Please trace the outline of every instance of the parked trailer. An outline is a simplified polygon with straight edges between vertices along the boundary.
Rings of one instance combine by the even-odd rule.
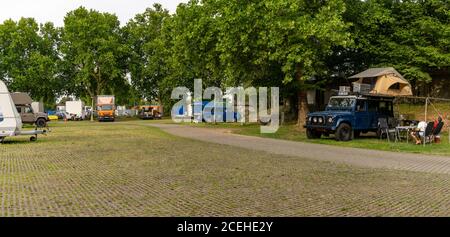
[[[3,142],[6,137],[18,136],[22,135],[27,136],[31,136],[29,141],[33,141],[37,140],[38,134],[45,134],[47,130],[40,130],[22,131],[22,122],[21,117],[17,110],[12,98],[4,82],[0,80],[0,143]]]

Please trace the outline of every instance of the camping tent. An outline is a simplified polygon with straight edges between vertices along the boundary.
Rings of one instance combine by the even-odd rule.
[[[365,85],[370,85],[369,93],[374,94],[394,96],[412,96],[412,91],[410,83],[398,72],[392,67],[388,67],[386,68],[372,68],[357,74],[348,78],[353,79],[359,79],[354,83]]]

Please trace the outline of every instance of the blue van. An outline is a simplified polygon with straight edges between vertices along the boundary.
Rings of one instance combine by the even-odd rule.
[[[192,106],[192,116],[195,120],[198,115],[202,114],[202,122],[209,121],[218,121],[227,122],[227,118],[231,122],[236,122],[240,120],[241,116],[237,111],[231,111],[225,102],[221,103],[216,103],[216,107],[223,109],[223,113],[219,114],[215,114],[214,107],[214,103],[215,102],[211,101],[204,100],[200,102],[194,102]],[[186,110],[185,106],[180,106],[177,110],[177,115],[180,116],[186,115]],[[203,114],[204,108],[208,108],[209,112]]]
[[[205,113],[203,113],[202,119],[205,123],[205,121],[230,122],[236,122],[240,119],[240,115],[239,113],[235,111],[231,111],[231,110],[227,104],[227,103],[223,102],[219,102],[209,101],[201,101],[203,102],[194,102],[193,110],[194,110],[194,117],[196,116],[195,115],[201,113],[206,109],[207,107],[209,112]],[[216,114],[215,112],[214,105],[222,110],[222,114]],[[199,103],[200,103],[202,104],[201,109],[202,107],[202,111],[196,111],[196,107]],[[200,108],[199,105],[197,108]]]

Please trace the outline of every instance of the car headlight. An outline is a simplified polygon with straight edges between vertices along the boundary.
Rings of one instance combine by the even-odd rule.
[[[317,123],[317,117],[314,117],[313,120],[314,123]]]
[[[318,120],[319,123],[323,123],[323,118],[321,117],[319,117]]]
[[[328,117],[327,122],[329,123],[333,123],[333,119],[334,121],[333,117]]]

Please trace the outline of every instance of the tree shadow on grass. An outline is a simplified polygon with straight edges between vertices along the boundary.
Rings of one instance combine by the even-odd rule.
[[[0,141],[0,146],[3,145],[12,145],[29,144],[40,143],[44,142],[43,140],[39,140],[39,138],[35,141],[30,141],[30,138],[24,137],[22,138],[11,138],[9,139],[7,138],[1,142]]]

